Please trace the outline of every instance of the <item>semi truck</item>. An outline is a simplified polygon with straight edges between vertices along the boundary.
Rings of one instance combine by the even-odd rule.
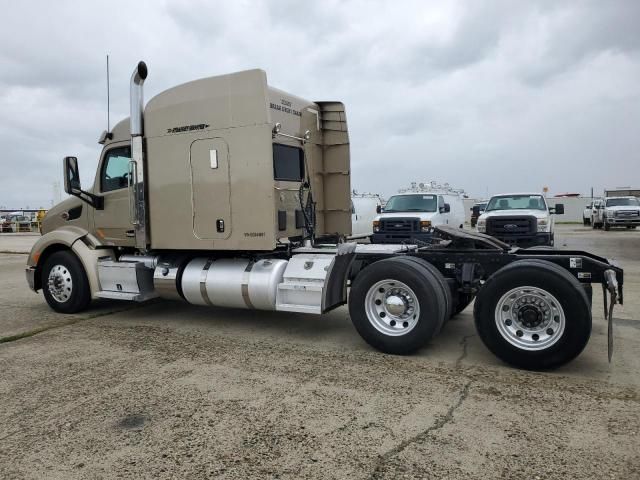
[[[63,158],[64,189],[71,196],[49,210],[42,223],[43,234],[28,255],[26,277],[31,290],[42,291],[48,306],[67,315],[87,309],[94,298],[141,302],[157,297],[206,306],[321,314],[346,304],[355,329],[370,346],[389,354],[410,354],[430,342],[450,319],[474,301],[475,326],[484,344],[503,361],[525,369],[550,369],[569,362],[581,352],[590,338],[592,282],[606,289],[610,313],[615,302],[623,302],[623,270],[603,258],[582,251],[554,251],[513,248],[489,236],[445,226],[436,227],[428,244],[356,244],[345,240],[351,233],[349,136],[344,104],[336,101],[309,101],[270,86],[263,70],[253,70],[197,80],[168,89],[143,104],[143,85],[149,74],[145,62],[137,64],[130,81],[130,116],[100,136],[101,151],[93,185],[85,190],[81,184],[77,157]]]

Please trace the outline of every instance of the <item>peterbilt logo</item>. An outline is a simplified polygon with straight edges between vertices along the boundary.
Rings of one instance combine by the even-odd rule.
[[[503,226],[505,227],[503,228],[511,230],[512,229],[516,229],[518,226],[515,224],[507,224]]]

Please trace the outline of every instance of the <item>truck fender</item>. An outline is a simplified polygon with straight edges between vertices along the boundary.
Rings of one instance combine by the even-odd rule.
[[[356,243],[343,243],[337,245],[337,252],[325,278],[321,308],[323,314],[347,302],[347,282],[351,266],[355,258]]]
[[[39,238],[32,248],[27,260],[27,279],[31,276],[30,285],[34,291],[38,291],[41,287],[40,275],[41,269],[48,256],[57,251],[68,249],[74,252],[81,262],[86,273],[89,281],[92,298],[96,298],[95,293],[101,290],[98,275],[98,259],[104,257],[115,259],[113,249],[101,248],[102,244],[92,235],[88,231],[76,226],[65,226],[48,233]]]

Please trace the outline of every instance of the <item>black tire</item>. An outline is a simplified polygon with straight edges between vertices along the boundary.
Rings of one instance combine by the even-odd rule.
[[[379,261],[370,265],[360,272],[353,281],[349,297],[349,310],[351,319],[357,331],[368,344],[385,353],[405,355],[413,352],[424,346],[439,330],[444,322],[446,314],[446,298],[441,286],[436,277],[427,269],[415,262],[398,261],[398,257]],[[385,280],[402,282],[412,290],[420,307],[420,312],[414,327],[407,333],[394,336],[381,332],[369,319],[366,306],[368,293],[377,283]]]
[[[445,296],[446,306],[446,311],[445,320],[449,319],[453,315],[454,305],[453,295],[450,287],[446,279],[436,267],[427,261],[421,258],[410,256],[403,256],[395,258],[400,261],[411,262],[422,266],[428,270],[436,279],[440,285]]]
[[[583,217],[583,224],[584,226],[588,226],[590,224],[590,220],[586,218]]]
[[[61,313],[76,313],[86,309],[91,300],[91,295],[90,288],[87,276],[81,262],[73,252],[65,250],[56,252],[47,258],[43,266],[41,274],[41,283],[44,296],[49,306],[54,310]],[[54,269],[60,272],[58,278],[60,285],[58,288],[58,292],[52,291],[48,281],[50,272]],[[72,287],[63,287],[65,281],[69,281]],[[60,291],[66,289],[67,292],[60,293]]]
[[[544,370],[558,367],[570,361],[580,354],[588,342],[591,332],[591,310],[589,300],[583,287],[573,276],[564,269],[550,262],[534,259],[515,262],[504,267],[495,273],[487,280],[477,296],[474,308],[475,324],[480,337],[489,350],[502,360],[516,367],[533,370]],[[498,330],[496,316],[500,299],[508,292],[520,286],[528,286],[540,289],[553,296],[560,305],[565,318],[563,331],[554,343],[543,349],[529,350],[519,347],[506,339],[504,335]]]
[[[605,220],[604,225],[604,229],[605,231],[609,231],[610,230],[610,226]]]

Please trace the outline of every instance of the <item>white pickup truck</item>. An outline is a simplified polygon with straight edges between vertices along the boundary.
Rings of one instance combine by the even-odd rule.
[[[594,203],[592,221],[593,228],[604,228],[604,230],[609,231],[611,227],[625,227],[629,229],[636,228],[640,223],[640,203],[636,197],[632,196],[626,196],[624,197],[607,197],[602,201]]]
[[[493,236],[506,243],[522,247],[546,245],[551,247],[554,243],[554,214],[564,214],[564,204],[558,204],[554,207],[549,207],[544,196],[538,193],[513,193],[511,194],[502,194],[491,197],[483,214],[479,216],[477,223],[478,232]]]

